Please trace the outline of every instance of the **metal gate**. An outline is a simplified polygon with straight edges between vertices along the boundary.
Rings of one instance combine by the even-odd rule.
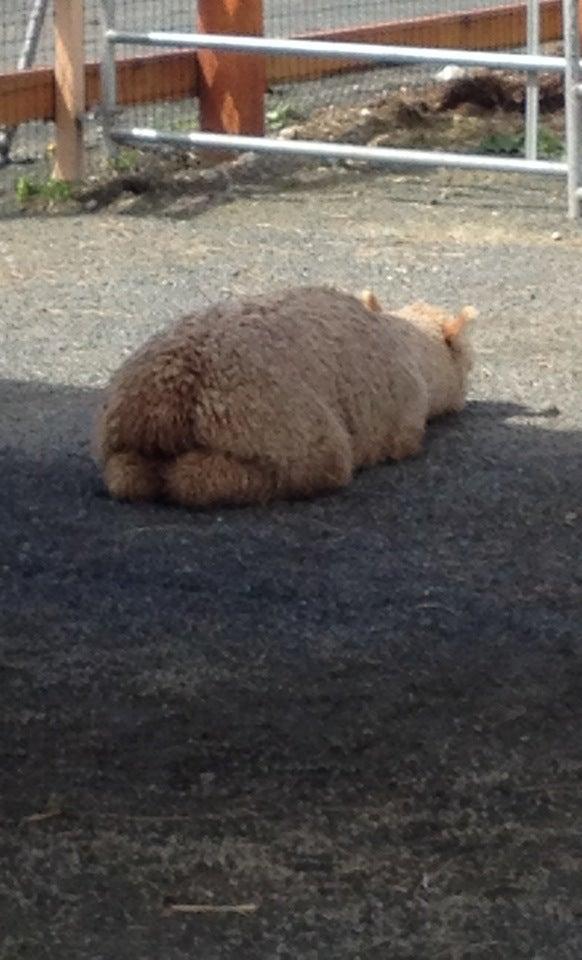
[[[102,65],[102,116],[106,142],[111,153],[120,145],[148,147],[167,146],[310,156],[328,159],[349,159],[379,163],[552,175],[566,178],[568,216],[574,218],[579,217],[582,209],[581,129],[582,125],[582,72],[580,60],[580,28],[578,0],[563,0],[564,56],[546,56],[535,53],[519,54],[363,44],[309,40],[274,39],[243,36],[166,32],[134,32],[115,29],[114,0],[103,0],[104,24]],[[118,43],[162,48],[209,49],[258,54],[292,54],[297,56],[361,61],[386,66],[401,64],[455,64],[461,66],[524,71],[529,79],[529,103],[532,104],[532,77],[535,96],[535,77],[542,72],[558,72],[564,75],[566,138],[565,161],[536,160],[532,143],[537,142],[537,110],[529,108],[527,114],[529,147],[525,158],[510,158],[413,149],[403,149],[198,132],[182,133],[137,127],[127,128],[114,126],[117,112],[115,47]]]

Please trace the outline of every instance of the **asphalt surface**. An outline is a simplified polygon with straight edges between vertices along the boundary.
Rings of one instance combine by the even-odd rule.
[[[360,178],[339,172],[313,190],[256,190],[181,220],[168,199],[148,214],[5,218],[0,241],[0,531],[0,681],[3,718],[0,745],[0,959],[181,960],[185,958],[471,960],[570,960],[581,955],[582,476],[580,232],[563,220],[563,192],[553,185],[456,176]],[[88,453],[88,430],[101,385],[126,352],[174,315],[224,293],[242,293],[280,283],[324,281],[355,289],[370,285],[388,303],[423,297],[453,307],[468,301],[482,310],[475,332],[478,359],[467,411],[433,426],[422,458],[365,472],[342,495],[270,508],[191,513],[161,506],[124,506],[108,501]],[[251,914],[168,914],[168,904],[253,905]]]

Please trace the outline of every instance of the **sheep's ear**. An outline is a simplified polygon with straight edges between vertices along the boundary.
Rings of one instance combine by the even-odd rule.
[[[464,306],[457,315],[444,321],[442,329],[445,341],[450,344],[463,330],[467,322],[475,319],[477,315],[477,310],[471,306]]]
[[[381,312],[382,307],[379,301],[373,292],[369,290],[365,290],[361,293],[360,298],[362,302],[370,311],[375,312]]]

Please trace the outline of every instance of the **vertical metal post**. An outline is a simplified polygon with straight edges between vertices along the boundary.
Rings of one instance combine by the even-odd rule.
[[[115,53],[116,45],[107,39],[107,31],[115,29],[115,0],[102,0],[102,41],[100,77],[101,81],[101,111],[102,129],[106,152],[110,159],[114,158],[118,150],[117,145],[112,141],[110,133],[115,121],[117,110],[117,83]]]
[[[48,0],[35,0],[34,4],[29,16],[22,48],[17,64],[17,70],[22,71],[30,68],[34,62],[48,6]],[[17,128],[12,126],[4,131],[0,139],[0,162],[7,162],[12,144]]]
[[[580,31],[579,0],[563,0],[563,24],[565,67],[564,87],[565,105],[567,180],[568,216],[573,219],[580,216],[582,199],[580,193],[582,182],[582,164],[581,160],[582,138],[581,132],[582,120],[581,72],[580,65]]]
[[[21,53],[17,65],[18,71],[30,68],[35,58],[48,4],[48,0],[36,0],[29,16],[25,36]]]
[[[528,72],[526,82],[526,122],[525,153],[527,159],[536,159],[537,155],[539,100],[538,74],[534,72]],[[537,55],[539,51],[540,33],[540,21],[539,0],[527,0],[527,53]]]

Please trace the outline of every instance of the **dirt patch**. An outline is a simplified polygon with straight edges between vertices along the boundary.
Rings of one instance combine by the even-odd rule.
[[[454,149],[466,152],[486,152],[487,138],[494,134],[518,135],[522,130],[525,105],[525,85],[523,76],[508,72],[498,73],[485,70],[476,70],[442,84],[434,85],[421,93],[414,89],[401,88],[398,93],[385,95],[364,104],[342,108],[331,106],[315,111],[306,123],[296,125],[282,132],[283,136],[300,139],[322,139],[327,141],[384,146],[441,148]],[[558,137],[563,131],[563,111],[564,99],[562,78],[547,74],[539,77],[539,102],[545,125]]]
[[[436,96],[437,109],[441,111],[453,110],[463,103],[487,110],[501,109],[506,112],[525,112],[526,98],[526,87],[523,75],[509,72],[494,72],[480,70],[449,82],[443,93]],[[564,108],[564,87],[562,75],[542,74],[538,77],[539,105],[541,113],[552,113]]]

